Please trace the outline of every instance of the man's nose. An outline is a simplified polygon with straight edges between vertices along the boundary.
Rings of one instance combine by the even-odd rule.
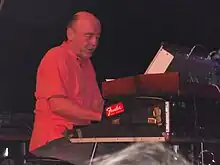
[[[98,42],[99,39],[95,36],[93,36],[90,41],[90,42],[93,46],[97,46]]]

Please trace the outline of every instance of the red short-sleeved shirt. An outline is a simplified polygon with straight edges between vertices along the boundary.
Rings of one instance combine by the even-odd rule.
[[[36,99],[35,116],[34,127],[30,144],[30,151],[31,151],[45,144],[49,141],[62,137],[64,132],[66,128],[71,129],[75,125],[89,124],[82,120],[76,119],[71,122],[67,121],[66,119],[55,114],[51,112],[50,106],[48,102],[48,98],[55,95],[62,95],[67,97],[72,101],[86,108],[90,109],[94,109],[98,108],[102,102],[102,98],[99,89],[97,85],[95,73],[92,65],[90,60],[84,61],[80,61],[72,51],[68,48],[68,43],[64,42],[61,46],[56,47],[49,50],[42,60],[38,69],[37,76],[36,90],[35,95]]]

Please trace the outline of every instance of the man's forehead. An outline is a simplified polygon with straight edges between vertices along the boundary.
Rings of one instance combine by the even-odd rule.
[[[90,13],[86,12],[80,12],[76,14],[77,18],[77,20],[75,22],[75,26],[76,30],[82,31],[85,32],[89,32],[100,33],[101,31],[101,26],[100,22],[95,16]]]
[[[76,30],[79,31],[87,33],[100,33],[101,31],[101,27],[99,22],[94,20],[78,20],[76,26]]]

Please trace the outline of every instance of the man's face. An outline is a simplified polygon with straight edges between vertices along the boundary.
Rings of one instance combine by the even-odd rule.
[[[86,58],[90,58],[95,50],[97,48],[101,31],[100,25],[98,21],[96,20],[78,20],[77,24],[71,29],[73,31],[72,46],[75,51],[75,52],[79,57],[84,59]]]

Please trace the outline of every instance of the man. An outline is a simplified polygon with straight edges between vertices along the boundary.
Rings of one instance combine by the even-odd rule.
[[[99,21],[93,14],[86,12],[79,12],[74,15],[72,20],[68,25],[66,33],[67,37],[67,41],[60,46],[55,47],[48,51],[42,60],[38,69],[37,76],[36,90],[35,95],[36,99],[35,118],[34,127],[30,143],[30,152],[34,151],[43,146],[56,139],[62,138],[66,129],[71,129],[75,126],[84,125],[89,125],[93,121],[100,121],[102,116],[103,102],[96,80],[96,76],[92,65],[90,59],[98,44],[101,31],[101,26]]]

